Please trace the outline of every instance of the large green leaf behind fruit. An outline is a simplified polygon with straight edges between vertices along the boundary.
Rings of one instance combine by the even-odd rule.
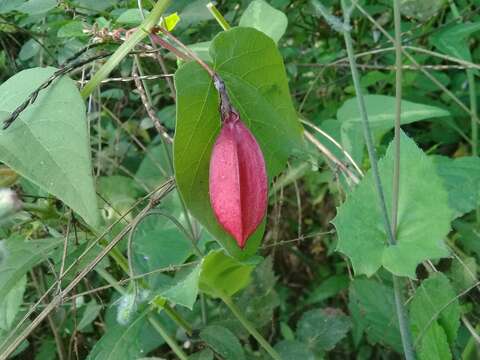
[[[265,157],[268,175],[271,179],[284,168],[286,161],[293,150],[302,147],[302,129],[291,101],[284,65],[275,43],[263,33],[250,28],[236,28],[220,33],[213,41],[209,50],[214,63],[213,68],[225,81],[230,98],[245,124],[250,128],[259,143]],[[198,64],[192,62],[184,65],[176,72],[175,79],[177,94],[177,116],[174,151],[175,175],[179,191],[190,211],[222,245],[234,257],[248,257],[257,249],[264,231],[263,223],[252,236],[242,253],[233,238],[222,229],[215,218],[209,201],[208,186],[209,160],[212,148],[220,129],[219,99],[210,77]]]

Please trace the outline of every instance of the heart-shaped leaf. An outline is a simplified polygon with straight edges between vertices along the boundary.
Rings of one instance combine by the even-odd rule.
[[[284,168],[286,161],[293,150],[302,147],[302,130],[291,101],[284,65],[275,43],[266,35],[256,30],[248,28],[235,28],[220,34],[214,39],[210,48],[210,54],[214,62],[213,67],[225,82],[230,98],[245,124],[253,133],[261,148],[265,158],[268,176],[272,178]],[[248,257],[258,248],[264,229],[263,223],[249,240],[243,252],[238,247],[234,239],[224,231],[215,218],[209,201],[208,186],[209,162],[213,145],[220,129],[219,99],[210,77],[198,64],[192,62],[184,65],[176,72],[175,79],[177,94],[177,116],[174,149],[175,174],[178,188],[188,208],[193,214],[233,257]]]

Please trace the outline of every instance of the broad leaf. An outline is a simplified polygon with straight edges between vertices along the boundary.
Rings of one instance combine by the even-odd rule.
[[[341,122],[341,141],[345,148],[352,156],[357,161],[362,160],[363,151],[365,146],[363,135],[362,121],[358,107],[357,98],[351,98],[344,103],[339,109],[337,113],[337,120]],[[378,95],[366,95],[364,98],[370,126],[375,135],[377,142],[387,132],[394,127],[395,113],[395,98],[390,96]],[[441,117],[449,116],[449,112],[445,110],[432,106],[402,100],[401,105],[401,124],[407,124],[423,120]]]
[[[161,345],[164,341],[162,337],[159,336],[148,322],[147,318],[148,310],[136,315],[128,324],[124,325],[117,324],[108,327],[107,331],[95,344],[88,356],[86,360],[106,360],[129,359],[136,359],[146,354],[156,347]],[[153,339],[150,334],[156,335]]]
[[[417,288],[416,292],[410,305],[410,320],[413,335],[419,343],[419,349],[418,354],[420,359],[451,359],[452,357],[449,346],[454,344],[460,323],[460,306],[456,297],[456,293],[446,277],[441,273],[437,273],[422,282],[421,286]]]
[[[282,359],[283,360],[296,360],[300,359],[305,360],[315,360],[316,358],[314,353],[303,343],[298,341],[292,340],[283,340],[275,345],[274,349],[278,352]]]
[[[239,341],[231,331],[224,327],[216,325],[210,325],[201,331],[200,336],[201,339],[211,346],[212,349],[226,360],[245,360],[245,354],[243,349]]]
[[[434,158],[438,173],[443,180],[448,193],[450,207],[454,210],[454,217],[458,217],[475,209],[479,205],[480,187],[480,158],[476,157],[464,157],[453,159],[441,156],[437,156]]]
[[[379,343],[391,347],[401,354],[402,348],[400,334],[395,309],[393,289],[385,284],[369,279],[356,279],[351,283],[349,291],[349,307],[354,323],[354,335],[355,343],[359,343],[363,331],[367,332],[368,340],[372,343]]]
[[[98,220],[98,212],[92,172],[86,114],[84,103],[74,82],[67,77],[62,77],[40,93],[35,102],[26,109],[9,129],[0,132],[0,160],[20,174],[46,191],[56,196],[80,215],[92,226],[96,225]],[[39,86],[54,73],[56,69],[50,68],[35,68],[22,71],[6,81],[0,87],[0,112],[12,112]]]
[[[259,143],[265,157],[269,178],[276,175],[284,168],[285,163],[292,151],[302,146],[301,136],[302,131],[290,98],[287,80],[282,59],[273,41],[261,32],[248,28],[236,28],[217,35],[211,44],[210,53],[214,63],[213,67],[224,80],[231,99],[245,124],[250,128]],[[218,95],[209,76],[198,64],[192,62],[184,65],[176,72],[175,79],[177,91],[177,116],[174,149],[175,174],[179,191],[190,211],[222,245],[233,256],[246,258],[256,251],[264,231],[264,224],[260,225],[243,251],[239,249],[234,239],[224,231],[215,218],[211,208],[208,191],[208,181],[209,163],[212,147],[220,129],[220,120]]]
[[[285,32],[288,24],[287,16],[282,12],[276,9],[263,0],[253,0],[244,12],[239,22],[239,26],[244,27],[251,27],[263,32],[271,38],[277,43]]]
[[[475,23],[470,23],[454,24],[434,33],[430,39],[432,43],[437,49],[446,54],[467,61],[472,61],[472,57],[469,49],[469,45],[468,41],[470,36],[474,33],[480,30],[480,22]]]
[[[396,235],[397,245],[388,245],[385,229],[374,185],[371,171],[365,176],[360,185],[347,195],[347,201],[338,208],[337,215],[333,222],[338,232],[338,241],[337,250],[348,256],[352,263],[355,273],[371,276],[382,266],[394,274],[414,278],[417,265],[425,260],[446,257],[449,253],[442,240],[449,233],[452,213],[448,205],[448,195],[440,178],[436,173],[436,169],[432,159],[427,157],[412,140],[401,133],[400,188],[398,208],[398,230]],[[392,143],[388,148],[385,157],[378,162],[389,219],[392,205],[393,162],[394,151]]]
[[[439,12],[446,4],[446,0],[400,0],[400,7],[402,15],[420,20],[421,21],[427,21]]]
[[[27,241],[16,237],[0,241],[0,304],[4,304],[7,296],[14,287],[19,283],[29,270],[43,261],[53,252],[56,247],[62,243],[63,239],[53,239],[35,240]]]
[[[227,255],[222,251],[214,251],[207,255],[204,260],[200,281],[200,290],[214,297],[219,297],[224,295],[231,296],[249,284],[250,280],[250,276],[254,266],[251,264],[242,263],[235,259]]]
[[[308,348],[318,353],[330,350],[334,348],[336,344],[344,338],[352,326],[350,319],[339,310],[326,308],[327,309],[322,309],[310,310],[304,314],[297,325],[297,337],[306,344]]]
[[[31,15],[38,15],[43,14],[49,11],[57,6],[57,0],[29,0],[24,3],[14,10]]]

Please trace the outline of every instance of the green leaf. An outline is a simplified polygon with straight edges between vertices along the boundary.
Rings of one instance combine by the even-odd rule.
[[[98,304],[93,298],[86,306],[83,312],[82,318],[78,324],[76,329],[77,331],[81,331],[91,324],[97,317],[102,309],[102,305]]]
[[[175,279],[175,282],[172,286],[165,290],[160,291],[161,297],[165,298],[170,302],[174,304],[178,304],[186,307],[192,310],[198,294],[199,281],[202,268],[202,261],[199,264],[195,266],[188,273],[180,275],[180,279]]]
[[[30,39],[24,44],[23,45],[18,56],[21,61],[26,61],[32,58],[40,52],[41,46],[38,41],[34,40],[35,39]]]
[[[195,353],[189,356],[188,360],[213,360],[214,358],[214,354],[211,349],[206,348],[208,349],[202,349],[204,350]]]
[[[285,70],[281,57],[273,41],[261,32],[248,28],[235,28],[215,36],[210,49],[210,53],[214,62],[213,69],[217,71],[225,82],[231,99],[246,125],[252,130],[264,154],[269,178],[275,177],[284,168],[286,161],[293,150],[302,147],[302,130],[291,101]],[[175,81],[177,92],[177,116],[174,149],[175,174],[179,191],[190,211],[233,257],[246,258],[253,254],[259,246],[264,229],[264,223],[260,226],[241,252],[235,241],[218,223],[211,208],[208,191],[208,178],[209,164],[212,147],[220,129],[220,116],[218,108],[218,96],[208,75],[198,64],[192,62],[184,65],[175,73]]]
[[[454,290],[446,276],[441,273],[435,273],[422,282],[421,286],[418,287],[410,304],[410,319],[412,331],[412,335],[419,341],[419,350],[418,354],[420,359],[451,359],[452,357],[449,346],[454,344],[460,323],[460,307]]]
[[[337,113],[337,118],[341,123],[341,135],[342,143],[345,148],[356,161],[361,161],[365,144],[363,136],[363,130],[361,117],[358,108],[357,98],[351,98],[344,103],[339,109]],[[378,142],[384,134],[393,128],[395,117],[395,97],[380,95],[365,95],[364,98],[370,126]],[[440,117],[450,116],[448,111],[432,106],[402,100],[401,105],[401,124],[407,124],[419,121]]]
[[[46,89],[41,91],[35,102],[26,109],[9,129],[0,132],[0,160],[20,174],[44,190],[56,196],[80,215],[93,227],[98,223],[98,212],[93,179],[85,106],[76,86],[72,80],[64,76]],[[50,67],[25,70],[13,76],[0,86],[0,111],[11,113],[39,86],[57,70]]]
[[[59,29],[57,33],[57,37],[61,38],[78,37],[85,37],[89,35],[85,33],[84,33],[83,29],[84,30],[82,22],[78,21],[70,21]]]
[[[329,277],[323,281],[322,281],[320,285],[313,290],[307,299],[307,303],[311,304],[323,301],[331,297],[337,295],[341,291],[347,288],[349,284],[349,280],[348,276],[344,275],[337,275]]]
[[[370,170],[360,184],[348,195],[345,203],[338,208],[337,215],[333,222],[338,232],[337,250],[348,256],[352,262],[355,273],[371,276],[382,266],[396,275],[416,278],[415,272],[417,265],[423,261],[448,256],[449,252],[443,242],[450,229],[451,211],[448,205],[448,195],[436,171],[433,161],[422,152],[411,139],[401,133],[400,190],[398,208],[398,228],[396,245],[388,245],[387,238]],[[393,146],[391,143],[384,158],[378,162],[389,219],[392,205],[393,160],[394,156]]]
[[[307,360],[316,360],[315,355],[306,347],[304,343],[298,341],[292,340],[283,340],[275,345],[274,349],[278,352],[282,359],[283,360],[300,360],[298,359]]]
[[[437,168],[437,172],[443,180],[448,193],[450,207],[454,210],[454,218],[458,217],[475,209],[479,205],[480,191],[480,158],[476,157],[464,157],[453,159],[441,156],[435,156],[434,160]]]
[[[57,246],[63,242],[63,239],[52,239],[34,240],[28,241],[15,237],[5,240],[0,241],[0,304],[4,304],[9,293],[22,279],[30,269],[44,261],[54,251]]]
[[[211,346],[214,351],[220,355],[226,360],[245,360],[245,354],[243,349],[239,341],[231,331],[224,327],[216,325],[210,325],[200,332],[200,338]]]
[[[339,310],[326,308],[327,309],[316,309],[305,312],[297,325],[297,338],[305,343],[309,348],[317,353],[319,353],[333,349],[337,343],[345,337],[352,325],[350,319]]]
[[[287,16],[282,12],[276,9],[263,0],[254,0],[249,5],[241,17],[239,22],[239,26],[244,27],[251,27],[263,32],[271,38],[277,43],[285,32],[288,24]]]
[[[57,0],[29,0],[18,7],[14,10],[31,15],[40,15],[45,13],[49,11],[57,6]]]
[[[231,296],[248,285],[251,278],[250,276],[254,266],[251,264],[242,263],[235,259],[227,255],[222,251],[214,251],[205,256],[200,279],[200,290],[206,293],[213,297],[219,297],[224,295]]]
[[[26,287],[26,276],[22,276],[19,280],[8,293],[0,304],[0,331],[2,330],[7,331],[11,328],[23,302],[23,297]]]
[[[349,309],[354,322],[354,333],[355,343],[359,343],[361,335],[364,331],[367,333],[368,339],[373,344],[379,343],[391,347],[402,354],[402,346],[399,328],[395,310],[394,295],[392,287],[374,280],[366,279],[355,279],[351,284],[349,290]]]
[[[439,50],[445,54],[467,61],[472,61],[472,57],[469,48],[469,37],[474,33],[480,30],[480,22],[475,23],[470,23],[454,24],[434,33],[430,38],[431,43]]]
[[[136,178],[147,185],[151,190],[155,189],[163,183],[169,174],[167,154],[166,154],[164,146],[160,145],[157,146],[149,147],[147,152],[138,169],[136,174]]]
[[[164,343],[164,341],[155,331],[150,325],[147,320],[148,310],[138,314],[125,326],[118,324],[109,327],[103,336],[95,344],[88,356],[86,360],[106,360],[129,359],[136,359],[146,354],[155,348]],[[149,335],[155,334],[154,339]]]
[[[444,5],[445,7],[446,1],[444,0],[401,0],[401,4],[400,7],[402,15],[420,20],[421,21],[427,21],[439,12]]]
[[[138,8],[134,9],[130,9],[126,10],[120,14],[116,21],[119,24],[135,26],[137,26],[142,22],[143,18]],[[143,10],[144,14],[145,17],[150,13],[146,10]]]

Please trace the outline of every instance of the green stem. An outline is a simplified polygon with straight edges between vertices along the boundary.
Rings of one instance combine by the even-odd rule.
[[[172,0],[159,0],[150,13],[133,34],[125,41],[96,73],[90,81],[85,86],[81,91],[81,95],[85,100],[100,83],[103,80],[109,76],[110,72],[131,52],[137,44],[150,34],[151,30],[157,25],[161,16]]]
[[[277,360],[281,360],[280,356],[271,346],[266,340],[245,317],[232,300],[231,297],[225,294],[221,296],[222,301],[223,301],[245,328],[257,341],[262,347],[273,359]]]
[[[473,69],[467,69],[466,71],[468,80],[469,90],[471,117],[472,149],[472,156],[478,156],[478,124],[477,99],[475,81],[475,75]]]
[[[179,313],[176,311],[166,302],[163,306],[163,308],[167,315],[178,325],[184,329],[189,336],[193,335],[192,334],[192,328],[183,317],[181,317]]]
[[[381,211],[388,242],[392,246],[396,244],[396,240],[394,236],[388,215],[385,198],[379,173],[377,162],[377,154],[373,142],[373,138],[369,123],[366,107],[362,93],[358,71],[356,64],[351,35],[348,30],[343,32],[345,42],[357,99],[363,126],[365,140],[371,165],[372,176],[374,180],[377,197]],[[415,359],[409,326],[400,283],[400,279],[393,275],[395,302],[404,351],[405,358],[408,360]],[[346,25],[350,23],[347,7],[344,0],[341,0]]]
[[[227,21],[216,7],[213,2],[209,2],[206,6],[211,14],[216,20],[225,32],[231,28],[228,22]]]
[[[170,335],[166,329],[164,327],[153,315],[148,315],[148,319],[151,324],[162,337],[166,342],[178,358],[178,359],[183,360],[188,360],[188,357],[177,343]]]

